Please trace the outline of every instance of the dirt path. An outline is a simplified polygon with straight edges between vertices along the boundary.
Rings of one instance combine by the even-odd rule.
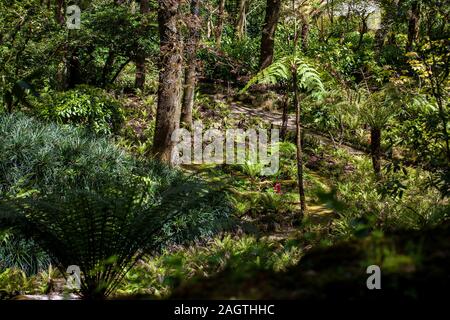
[[[278,112],[273,112],[265,110],[259,108],[249,107],[244,106],[235,102],[230,103],[231,114],[235,116],[246,115],[262,118],[261,119],[276,126],[281,127],[282,123],[282,114]],[[324,144],[332,145],[337,148],[338,147],[346,150],[350,153],[354,155],[363,155],[367,154],[366,151],[358,149],[345,143],[337,145],[330,138],[306,128],[303,128],[306,134],[314,137]],[[287,129],[290,131],[296,131],[295,122],[295,116],[289,114],[288,119]]]

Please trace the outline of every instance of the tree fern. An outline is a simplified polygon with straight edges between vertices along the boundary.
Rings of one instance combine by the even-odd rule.
[[[171,186],[156,200],[145,185],[133,180],[129,185],[120,185],[100,194],[91,191],[81,190],[58,192],[35,199],[18,199],[0,202],[0,226],[14,228],[35,241],[48,252],[54,264],[64,274],[69,265],[79,265],[81,272],[81,288],[79,293],[86,299],[102,299],[110,295],[137,259],[144,253],[159,247],[177,233],[184,231],[172,223],[181,216],[196,214],[193,210],[203,202],[213,202],[215,197],[206,185],[191,181]],[[167,228],[172,229],[169,233]]]
[[[262,70],[251,79],[241,91],[241,93],[245,92],[252,86],[256,84],[276,84],[284,81],[289,82],[293,77],[293,72],[297,70],[298,82],[298,86],[310,92],[319,92],[324,90],[323,84],[316,69],[309,64],[299,55],[291,55],[282,58],[276,61],[265,69]]]
[[[241,93],[245,92],[251,86],[257,83],[265,84],[288,83],[293,94],[293,100],[296,113],[296,122],[297,166],[300,204],[300,212],[302,216],[306,208],[306,200],[303,183],[303,155],[301,137],[301,119],[302,115],[301,106],[299,102],[299,87],[309,93],[314,93],[319,94],[324,91],[323,84],[317,71],[311,66],[299,55],[294,53],[294,54],[282,58],[272,64],[254,76],[241,91]]]

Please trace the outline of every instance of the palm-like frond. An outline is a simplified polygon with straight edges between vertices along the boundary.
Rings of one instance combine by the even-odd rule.
[[[389,120],[400,112],[402,106],[418,106],[422,107],[430,104],[423,96],[402,92],[398,88],[391,84],[387,84],[380,90],[372,93],[365,91],[362,89],[359,90],[359,98],[356,104],[359,114],[364,123],[366,123],[375,128],[382,128]]]
[[[293,76],[293,72],[296,71],[298,79],[298,86],[310,92],[318,92],[324,90],[323,84],[317,71],[299,55],[291,55],[282,58],[276,61],[266,68],[257,73],[246,85],[240,92],[244,93],[252,86],[256,84],[274,84],[291,80]]]
[[[192,209],[198,207],[200,203],[211,202],[211,193],[205,184],[188,180],[183,183],[170,186],[156,199],[143,184],[120,185],[100,194],[91,191],[79,190],[49,194],[37,199],[17,199],[0,202],[0,225],[4,227],[12,227],[36,241],[50,256],[54,264],[64,273],[68,265],[78,265],[82,273],[80,294],[86,298],[104,298],[110,294],[139,256],[144,252],[158,247],[179,230],[167,234],[166,229],[179,217],[192,214]]]

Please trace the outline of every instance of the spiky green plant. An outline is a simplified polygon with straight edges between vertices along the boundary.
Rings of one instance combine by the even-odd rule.
[[[26,275],[33,275],[49,267],[50,261],[48,255],[33,241],[28,241],[18,236],[11,232],[6,231],[2,232],[0,229],[0,272],[8,268],[18,268],[24,271]]]
[[[282,82],[291,83],[296,72],[297,75],[297,85],[307,91],[316,93],[321,92],[324,90],[322,81],[321,80],[318,71],[300,55],[296,54],[283,57],[273,63],[265,69],[262,70],[253,77],[240,92],[244,93],[252,86],[256,84],[278,84]]]
[[[422,106],[428,103],[424,98],[419,95],[412,94],[408,92],[403,92],[397,87],[391,83],[388,83],[378,91],[372,92],[361,88],[358,92],[360,97],[355,101],[356,110],[361,122],[370,126],[371,140],[371,154],[374,171],[379,180],[381,177],[381,148],[382,130],[386,127],[390,120],[398,114],[402,106],[413,105],[418,105]]]
[[[127,185],[108,186],[101,194],[84,190],[57,192],[34,199],[16,199],[2,202],[0,206],[0,225],[14,228],[35,241],[48,252],[54,265],[64,274],[69,265],[78,265],[81,271],[81,287],[79,293],[84,299],[104,299],[112,293],[127,272],[144,253],[158,248],[179,232],[186,231],[177,227],[176,220],[183,216],[195,214],[194,209],[198,207],[199,203],[212,201],[212,194],[205,185],[191,181],[171,186],[156,199],[147,185],[134,179]]]

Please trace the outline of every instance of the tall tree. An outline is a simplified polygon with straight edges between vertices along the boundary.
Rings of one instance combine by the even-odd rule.
[[[417,38],[419,33],[420,19],[420,15],[421,5],[420,1],[416,1],[418,0],[412,2],[411,7],[409,11],[408,32],[408,40],[406,49],[407,51],[411,51],[413,50],[413,46]]]
[[[185,82],[184,92],[182,104],[181,122],[188,127],[192,127],[192,114],[194,103],[196,82],[197,80],[196,74],[197,64],[197,51],[200,34],[200,23],[199,18],[200,0],[191,0],[191,20],[189,24],[191,27],[189,33],[189,39],[186,44],[186,59]]]
[[[293,95],[293,103],[296,110],[297,156],[298,187],[300,202],[300,213],[302,217],[306,207],[306,202],[303,179],[303,164],[302,133],[302,107],[300,101],[300,90],[302,89],[307,93],[314,91],[323,91],[324,89],[317,71],[306,62],[295,52],[291,55],[280,59],[261,71],[248,82],[246,86],[241,92],[245,91],[251,86],[256,83],[267,84],[273,84],[278,83],[287,84]]]
[[[225,0],[219,0],[218,17],[217,25],[215,31],[216,43],[216,47],[221,47],[222,37],[224,24],[225,16]]]
[[[55,18],[58,24],[59,24],[62,26],[64,23],[65,17],[64,19],[65,13],[65,0],[58,0],[56,1],[55,14]]]
[[[245,35],[246,14],[246,12],[247,0],[239,0],[238,17],[237,16],[236,27],[236,35],[239,40],[243,39]]]
[[[145,50],[141,48],[138,52],[136,58],[136,67],[135,84],[135,88],[139,89],[143,89],[144,87],[146,75],[145,60],[146,62],[146,54]],[[140,12],[142,15],[146,15],[149,11],[149,1],[147,0],[141,0],[140,3]],[[143,24],[144,24],[143,28],[145,28],[145,22],[145,20]]]
[[[179,128],[181,108],[183,49],[178,23],[179,17],[179,10],[182,0],[159,0],[158,16],[160,40],[160,63],[157,113],[156,118],[156,125],[152,151],[155,157],[163,162],[170,163],[172,150],[173,150],[174,144],[171,140],[172,133]]]
[[[269,66],[273,62],[274,50],[274,39],[277,26],[279,18],[281,5],[281,0],[267,0],[265,20],[262,32],[261,44],[260,51],[260,68],[261,70]]]

